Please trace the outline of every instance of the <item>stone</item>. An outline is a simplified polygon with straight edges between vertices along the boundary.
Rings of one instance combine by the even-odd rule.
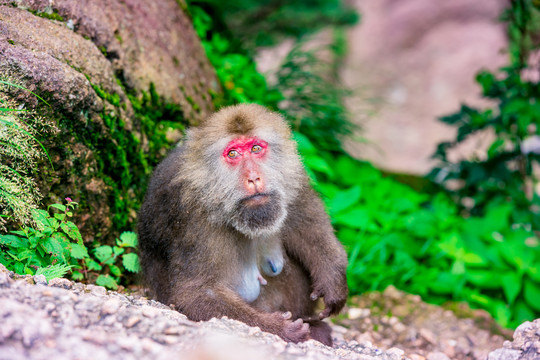
[[[36,285],[41,285],[45,286],[47,285],[47,281],[45,276],[43,275],[35,275],[34,274],[33,279]]]
[[[499,349],[492,351],[488,356],[488,360],[518,360],[520,357],[521,353],[519,350],[509,349]]]
[[[66,289],[70,289],[73,285],[73,282],[67,279],[63,278],[52,278],[48,283],[49,286],[54,287],[58,287]]]

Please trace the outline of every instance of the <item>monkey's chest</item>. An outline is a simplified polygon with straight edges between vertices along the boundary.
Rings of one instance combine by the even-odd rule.
[[[243,265],[239,279],[235,287],[236,292],[248,303],[255,301],[259,295],[261,290],[260,280],[259,282],[260,275],[258,267],[256,263],[251,263]]]

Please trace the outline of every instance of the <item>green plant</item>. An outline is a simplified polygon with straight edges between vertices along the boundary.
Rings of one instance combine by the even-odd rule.
[[[198,6],[191,5],[190,10],[195,28],[207,55],[215,70],[223,89],[223,94],[212,94],[216,107],[246,102],[253,102],[272,107],[276,106],[278,101],[282,100],[282,96],[277,90],[269,90],[264,76],[257,72],[255,64],[242,48],[236,47],[227,30],[223,29],[223,24],[216,23],[216,19],[212,18],[204,9]]]
[[[7,95],[10,88],[26,89],[12,82],[0,80],[0,208],[1,212],[0,219],[0,230],[5,230],[6,220],[21,224],[32,224],[32,211],[37,210],[41,195],[34,180],[38,162],[47,157],[52,168],[52,163],[45,148],[36,138],[38,131],[47,132],[52,129],[33,112],[27,110],[9,99]]]
[[[321,152],[303,134],[295,134],[301,154],[318,191],[323,195],[339,239],[345,246],[349,255],[348,279],[351,294],[374,290],[383,290],[390,284],[408,292],[421,295],[425,301],[441,304],[449,300],[466,301],[473,306],[488,310],[503,326],[516,326],[525,320],[530,320],[540,316],[540,240],[530,226],[513,223],[511,206],[505,203],[492,203],[482,217],[463,218],[452,198],[442,191],[431,196],[416,191],[387,177],[368,163],[358,161],[347,156]]]
[[[305,49],[307,43],[301,41],[288,53],[276,74],[277,80],[275,89],[284,95],[286,101],[279,102],[278,107],[289,119],[294,130],[305,135],[322,150],[329,151],[341,152],[343,139],[351,135],[355,127],[349,120],[348,114],[344,105],[344,99],[349,93],[339,81],[338,69],[345,47],[342,29],[334,30],[334,39],[329,43],[313,49]]]
[[[230,34],[229,38],[234,39],[234,46],[241,46],[245,49],[253,50],[257,47],[274,45],[287,38],[293,38],[297,39],[326,27],[341,27],[356,23],[359,17],[356,11],[341,0],[293,0],[289,1],[273,0],[236,0],[225,2],[217,0],[189,0],[190,11],[194,5],[203,8],[218,24],[218,31],[227,30]]]
[[[36,227],[26,226],[16,231],[12,231],[8,234],[0,235],[0,262],[9,269],[21,274],[28,274],[45,273],[47,277],[56,274],[63,274],[67,269],[80,268],[77,260],[87,258],[88,253],[78,229],[74,223],[69,220],[73,215],[73,211],[78,204],[67,197],[67,204],[54,204],[48,207],[48,211],[42,210],[32,210],[32,217]]]
[[[91,259],[87,261],[88,270],[102,273],[96,278],[96,284],[112,289],[117,289],[120,279],[125,276],[125,271],[133,273],[139,272],[140,268],[138,257],[136,252],[137,242],[137,237],[135,233],[131,232],[123,232],[116,241],[116,246],[103,245],[96,247],[92,252],[94,257],[98,261]]]
[[[233,35],[241,24],[233,23],[230,27],[218,17],[211,17],[208,13],[219,13],[219,3],[192,1],[190,8],[194,25],[223,88],[223,94],[214,94],[214,101],[217,107],[245,102],[254,102],[283,112],[295,130],[305,134],[322,148],[332,151],[341,151],[341,140],[352,132],[353,126],[348,120],[343,100],[347,92],[337,80],[337,75],[346,45],[343,29],[334,29],[334,36],[331,42],[314,49],[307,50],[307,41],[299,41],[285,59],[276,75],[276,85],[269,86],[264,76],[259,73],[254,62],[245,47],[238,45],[242,42]],[[277,13],[288,12],[288,5],[275,3],[269,7]],[[301,31],[302,35],[312,32],[320,28],[320,24],[313,23],[312,28]],[[339,1],[335,1],[329,6],[338,8]],[[292,7],[303,8],[301,4],[295,2]]]

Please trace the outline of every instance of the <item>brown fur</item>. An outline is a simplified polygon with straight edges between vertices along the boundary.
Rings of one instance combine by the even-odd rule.
[[[221,109],[198,128],[191,130],[183,144],[172,151],[156,169],[150,183],[139,217],[139,237],[141,262],[145,283],[162,303],[174,305],[192,320],[200,321],[216,317],[227,316],[276,334],[288,341],[299,342],[311,337],[326,344],[331,345],[330,326],[318,320],[339,312],[345,303],[347,292],[345,272],[347,261],[345,252],[335,236],[328,217],[319,198],[310,187],[308,178],[300,162],[290,130],[282,117],[257,105],[240,105]],[[256,136],[269,143],[270,152],[261,169],[269,188],[276,193],[273,207],[262,208],[272,212],[284,210],[285,217],[271,227],[259,228],[252,224],[236,224],[234,209],[243,195],[238,189],[241,179],[222,162],[221,153],[228,142],[240,135]],[[278,249],[282,249],[283,267],[279,275],[264,276],[267,285],[238,285],[240,279],[252,280],[250,261],[256,257],[255,271],[261,268],[261,261],[278,259],[260,243],[266,239],[277,241]],[[315,314],[315,303],[311,296],[323,298],[325,308],[321,314]],[[286,310],[293,314],[289,320],[282,315]],[[243,298],[256,297],[249,302]]]
[[[228,123],[227,132],[231,134],[247,134],[253,131],[253,123],[249,119],[244,113],[239,113],[234,117],[232,117]]]

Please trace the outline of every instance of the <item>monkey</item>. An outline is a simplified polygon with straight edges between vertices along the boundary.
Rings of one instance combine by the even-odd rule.
[[[188,129],[184,138],[153,171],[138,219],[139,252],[144,283],[159,302],[170,304],[193,321],[205,321],[215,317],[228,317],[277,335],[289,342],[300,342],[313,339],[332,346],[331,328],[323,319],[336,314],[344,307],[348,293],[346,274],[347,258],[344,248],[337,239],[320,197],[315,192],[301,161],[290,127],[281,115],[257,104],[241,104],[223,108],[195,127]],[[317,299],[322,299],[323,310],[317,314]]]

